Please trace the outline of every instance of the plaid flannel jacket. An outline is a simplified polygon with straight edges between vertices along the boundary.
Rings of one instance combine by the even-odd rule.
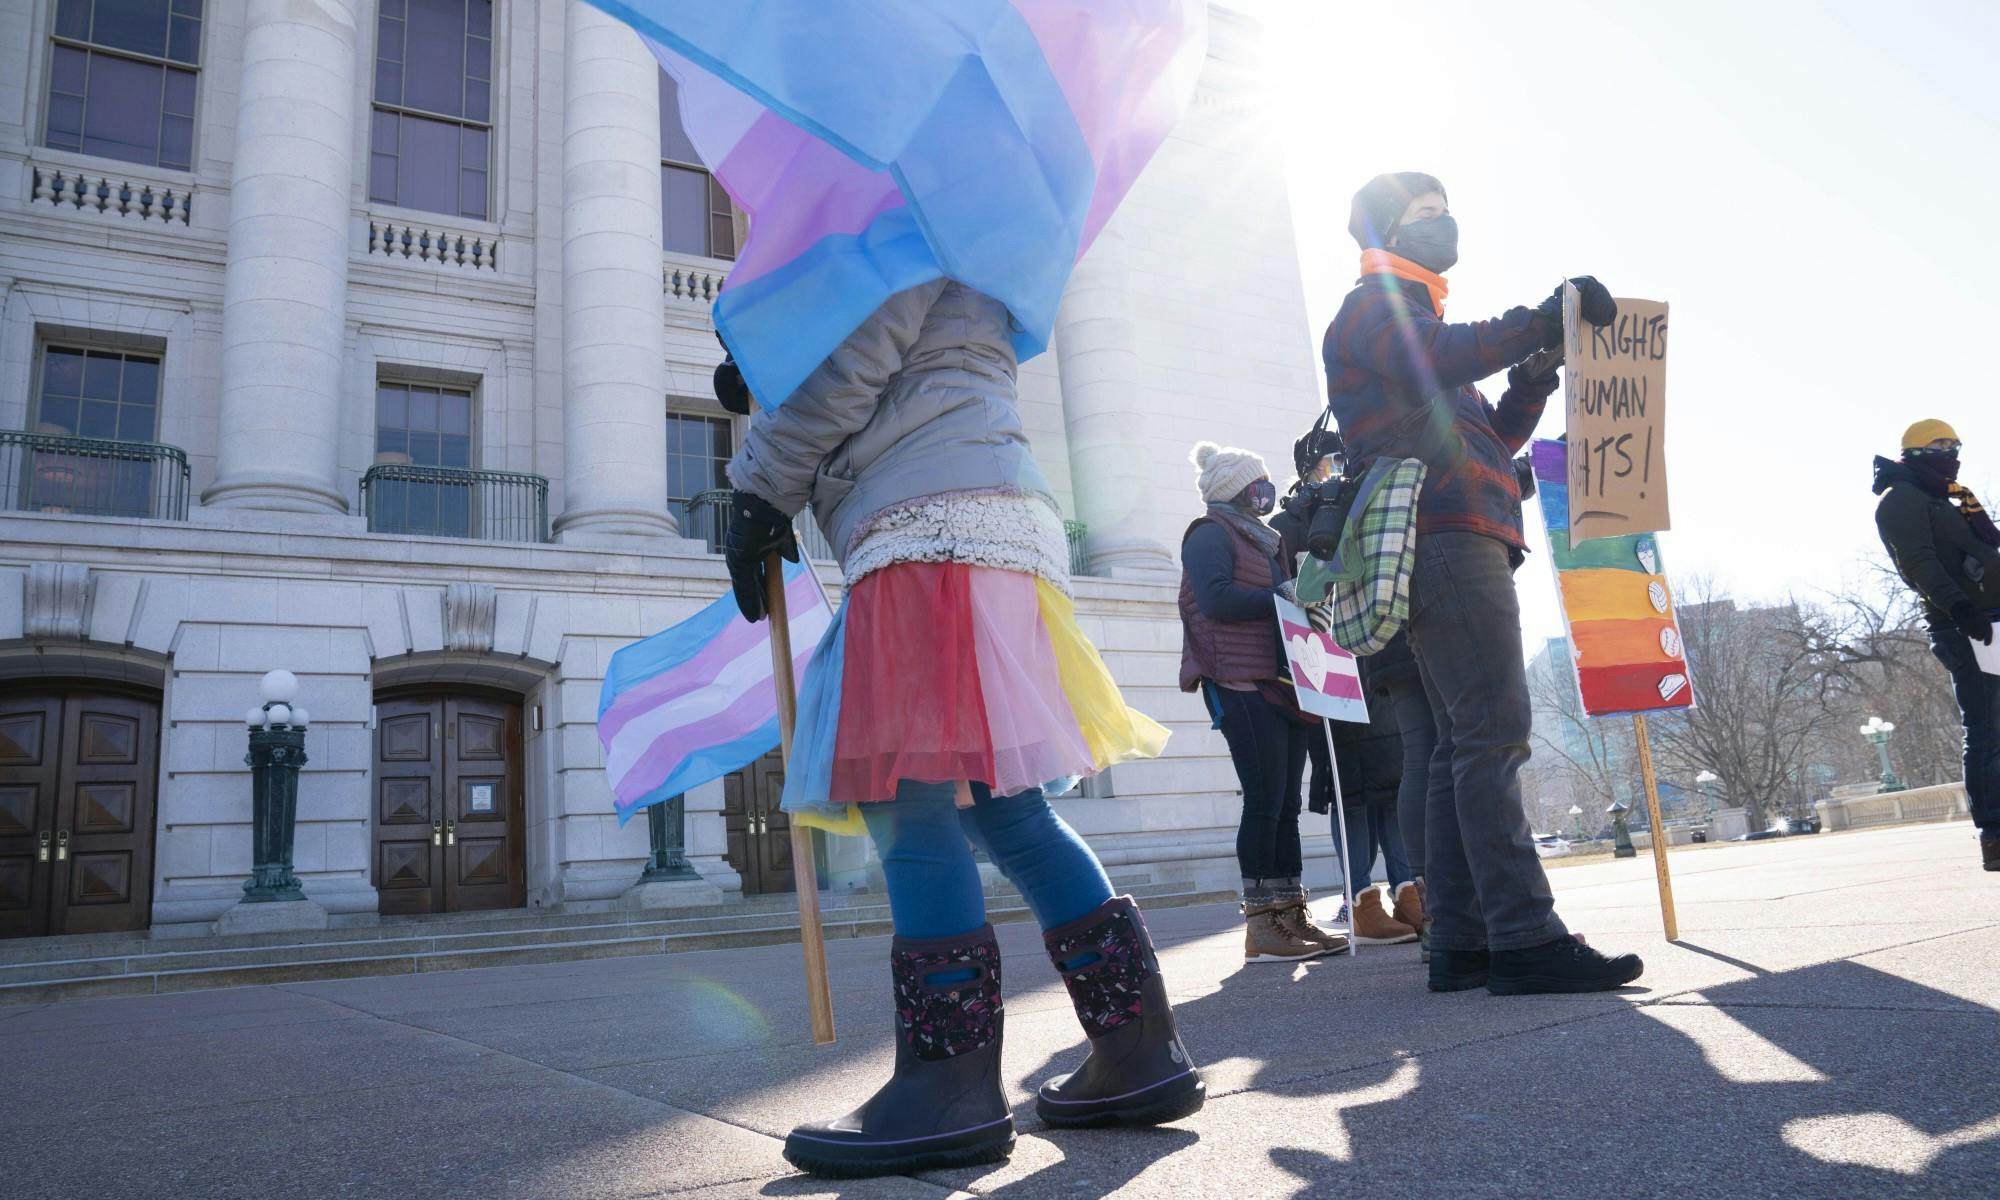
[[[1329,634],[1338,645],[1361,657],[1383,650],[1407,622],[1417,534],[1416,518],[1428,468],[1416,459],[1377,459],[1370,472],[1383,475],[1360,507],[1348,515],[1339,556],[1345,569],[1338,576],[1308,555],[1297,584],[1297,596],[1315,627]]]
[[[1525,550],[1519,489],[1510,460],[1532,435],[1557,380],[1510,385],[1497,407],[1487,403],[1474,383],[1518,362],[1559,337],[1536,311],[1518,307],[1493,320],[1450,325],[1438,319],[1425,289],[1382,274],[1362,277],[1327,330],[1323,342],[1329,406],[1346,442],[1350,462],[1378,456],[1417,458],[1430,468],[1418,511],[1418,532],[1454,530],[1483,534]]]

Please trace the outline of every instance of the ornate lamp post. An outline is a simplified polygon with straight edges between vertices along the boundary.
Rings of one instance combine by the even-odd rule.
[[[646,868],[641,877],[642,883],[700,879],[699,875],[687,860],[685,850],[685,795],[676,795],[647,809],[651,851]]]
[[[1893,771],[1885,746],[1896,728],[1893,722],[1886,722],[1877,716],[1871,716],[1867,724],[1859,728],[1859,732],[1864,739],[1874,745],[1877,750],[1882,770],[1878,794],[1904,790],[1905,786]]]
[[[1580,842],[1583,840],[1583,830],[1582,819],[1583,811],[1580,806],[1572,804],[1568,811],[1573,820],[1576,832],[1576,840]]]
[[[259,689],[264,703],[245,714],[250,746],[245,761],[252,768],[253,804],[253,874],[243,886],[245,902],[304,901],[305,897],[292,866],[296,823],[298,774],[306,760],[304,738],[309,719],[307,709],[292,704],[298,689],[297,678],[289,671],[275,669],[264,676]]]
[[[1708,818],[1712,821],[1716,808],[1710,785],[1719,780],[1719,776],[1710,770],[1704,769],[1697,775],[1695,780],[1704,800]]]
[[[1615,801],[1606,811],[1613,817],[1614,833],[1614,857],[1627,858],[1636,856],[1636,850],[1631,840],[1628,822],[1630,806],[1621,801]]]

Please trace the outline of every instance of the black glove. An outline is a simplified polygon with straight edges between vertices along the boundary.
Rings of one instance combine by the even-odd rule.
[[[1993,622],[1969,602],[1962,601],[1953,605],[1950,610],[1950,620],[1957,630],[1970,640],[1988,645],[1992,644]]]
[[[726,411],[739,416],[748,416],[751,410],[751,394],[733,357],[726,357],[713,372],[712,387],[719,402]]]
[[[1530,456],[1525,454],[1514,459],[1513,464],[1520,496],[1523,501],[1532,498],[1536,495],[1537,484]]]
[[[1616,302],[1607,289],[1592,276],[1573,277],[1565,282],[1576,287],[1579,294],[1579,315],[1584,322],[1599,326],[1612,324],[1618,315]],[[1551,322],[1555,328],[1554,340],[1548,343],[1552,346],[1561,344],[1563,285],[1558,284],[1549,298],[1537,306],[1537,311]]]
[[[1565,362],[1565,350],[1559,341],[1557,345],[1534,353],[1510,369],[1508,380],[1509,388],[1532,387],[1549,384]]]
[[[751,492],[732,491],[729,520],[723,542],[723,551],[737,605],[746,620],[755,623],[766,616],[766,567],[769,554],[775,550],[792,563],[799,561],[800,553],[789,519],[766,501]]]

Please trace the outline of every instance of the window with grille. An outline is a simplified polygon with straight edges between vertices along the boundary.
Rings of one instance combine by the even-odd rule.
[[[667,416],[667,469],[669,506],[684,536],[707,538],[720,535],[719,511],[711,512],[691,503],[704,493],[729,488],[724,469],[733,454],[733,426],[728,419],[668,411]]]
[[[370,200],[483,221],[488,218],[492,117],[492,0],[381,0],[378,13],[369,179]]]
[[[8,507],[103,516],[153,517],[156,462],[150,452],[56,440],[70,438],[149,444],[156,441],[162,360],[156,355],[51,344],[43,348],[32,441],[8,474],[21,473],[8,484],[17,490],[18,502]]]
[[[470,478],[455,479],[446,472],[471,469],[473,396],[470,390],[383,380],[378,384],[376,421],[377,467],[432,468],[399,472],[372,485],[376,493],[371,499],[370,529],[377,532],[450,537],[474,537],[476,486]]]
[[[204,0],[57,0],[44,117],[43,144],[51,148],[183,171],[191,169],[197,74]]]
[[[727,194],[701,160],[682,126],[677,86],[663,69],[659,75],[663,244],[667,250],[733,260],[736,249],[733,207]]]

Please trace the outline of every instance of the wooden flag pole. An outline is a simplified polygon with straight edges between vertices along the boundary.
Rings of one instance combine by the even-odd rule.
[[[812,830],[793,820],[790,827],[791,850],[813,1038],[816,1044],[829,1044],[836,1040],[824,938],[819,904]],[[786,599],[785,562],[776,551],[766,558],[766,600],[773,664],[773,674],[781,738],[781,753],[789,776],[797,711],[797,698]]]
[[[1645,715],[1634,714],[1635,733],[1646,798],[1662,918],[1666,938],[1669,942],[1678,940],[1677,920],[1667,855],[1667,833],[1663,826],[1658,796],[1658,787]]]

